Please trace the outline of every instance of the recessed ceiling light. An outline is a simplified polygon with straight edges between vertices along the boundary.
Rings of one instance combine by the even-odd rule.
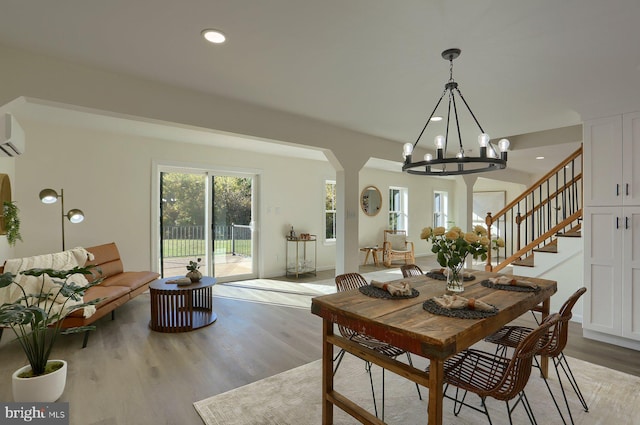
[[[541,160],[545,158],[544,156],[537,156],[536,158],[537,160]]]
[[[432,116],[430,120],[435,122],[442,121],[443,119],[443,117],[439,116]]]
[[[208,41],[215,44],[219,44],[224,43],[226,39],[225,35],[221,32],[217,30],[213,29],[206,29],[201,32],[201,33],[204,38]]]

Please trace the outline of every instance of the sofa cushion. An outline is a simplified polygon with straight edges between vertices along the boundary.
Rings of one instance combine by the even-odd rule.
[[[147,271],[133,271],[131,272],[123,272],[105,279],[99,286],[110,287],[112,286],[127,287],[131,292],[141,287],[158,278],[158,273]]]
[[[101,275],[94,273],[95,277],[101,277],[106,278],[123,272],[123,266],[118,249],[115,242],[105,244],[85,249],[93,254],[95,258],[87,262],[87,265],[96,265],[101,269],[102,273]]]
[[[117,303],[117,305],[121,305],[130,299],[126,296],[130,291],[129,287],[119,286],[103,287],[101,284],[90,288],[86,291],[83,297],[83,301],[86,302],[100,298],[105,298],[96,305],[96,308],[99,309],[110,303]],[[68,316],[72,317],[83,317],[83,310],[81,309],[73,312]]]

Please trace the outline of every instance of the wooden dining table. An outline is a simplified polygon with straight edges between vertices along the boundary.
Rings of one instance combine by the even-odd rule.
[[[446,281],[420,276],[401,280],[410,282],[412,287],[419,292],[418,297],[405,299],[382,299],[363,294],[357,289],[312,298],[311,312],[323,318],[323,332],[322,391],[323,395],[322,424],[328,425],[333,423],[333,407],[337,406],[361,422],[367,424],[385,424],[381,420],[334,389],[333,380],[333,351],[335,346],[428,388],[428,425],[441,425],[443,418],[444,363],[447,358],[471,346],[529,310],[536,310],[542,313],[543,318],[549,314],[550,298],[557,290],[556,281],[534,278],[512,277],[536,283],[540,289],[536,292],[518,292],[485,287],[480,282],[499,274],[473,270],[475,279],[464,283],[465,290],[461,295],[467,298],[474,298],[493,305],[499,309],[495,316],[479,319],[456,318],[427,312],[423,307],[423,302],[446,293]],[[334,324],[342,325],[428,359],[430,363],[428,372],[383,355],[334,333]],[[542,358],[542,373],[546,376],[549,359]]]

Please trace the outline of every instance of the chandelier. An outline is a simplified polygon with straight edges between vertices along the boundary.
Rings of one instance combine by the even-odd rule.
[[[450,62],[450,77],[440,98],[415,142],[404,144],[403,149],[404,162],[402,170],[412,174],[436,176],[461,175],[497,170],[506,168],[507,154],[510,142],[506,139],[501,139],[498,143],[499,155],[488,134],[486,134],[458,88],[458,83],[453,80],[453,62],[461,53],[460,49],[454,48],[443,51],[441,56]],[[423,160],[414,162],[412,156],[413,151],[423,135],[430,121],[435,120],[434,116],[441,102],[448,93],[448,105],[446,113],[446,134],[435,136],[436,158],[430,152],[424,156]],[[456,95],[463,103],[473,118],[480,131],[478,138],[479,150],[479,156],[467,156],[464,150],[458,117],[458,106],[456,102]],[[450,127],[454,119],[458,142],[457,153],[453,156],[447,157]]]

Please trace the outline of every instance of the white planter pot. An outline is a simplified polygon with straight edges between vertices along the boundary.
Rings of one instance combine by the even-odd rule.
[[[30,369],[30,365],[27,365],[15,371],[12,376],[12,383],[13,397],[15,402],[54,402],[58,400],[64,391],[67,374],[67,362],[63,360],[49,360],[49,362],[62,362],[63,366],[55,372],[48,374],[31,378],[19,378],[18,375]]]

